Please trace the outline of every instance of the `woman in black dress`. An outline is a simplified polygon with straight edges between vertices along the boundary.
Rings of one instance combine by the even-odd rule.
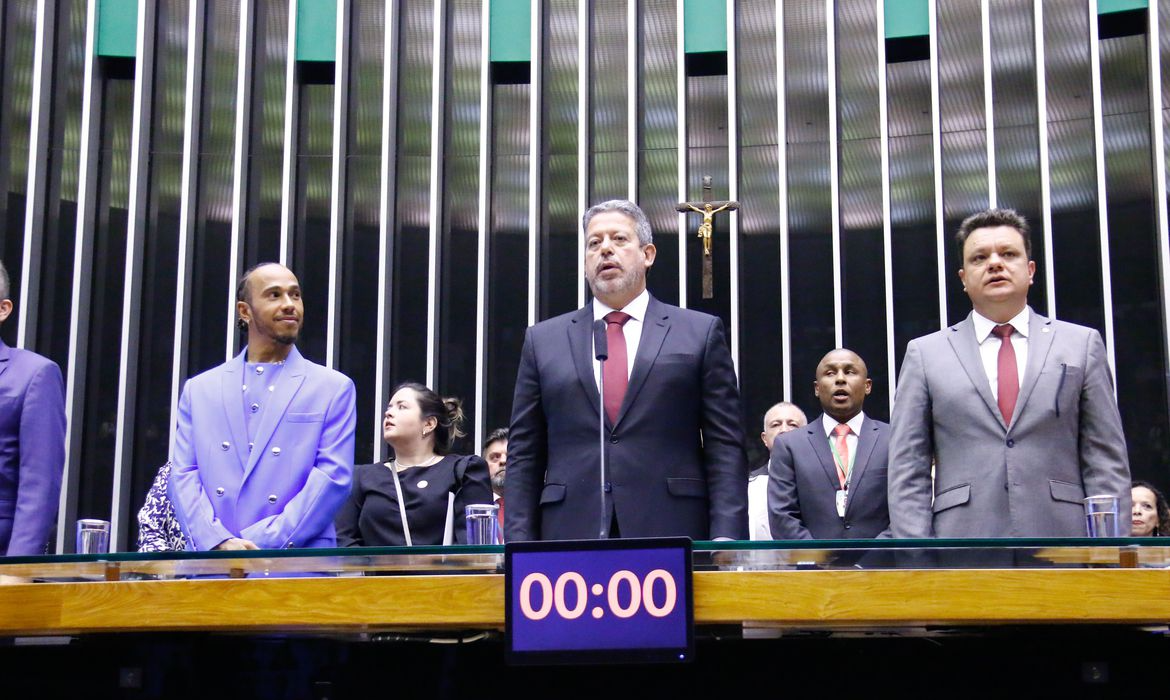
[[[455,543],[466,541],[464,507],[470,504],[492,504],[493,500],[487,463],[477,455],[449,455],[454,440],[464,434],[459,430],[463,419],[460,400],[452,398],[443,398],[419,383],[406,383],[396,388],[384,415],[384,437],[396,456],[389,462],[355,466],[351,493],[335,518],[338,546],[440,545],[445,543],[449,517]]]

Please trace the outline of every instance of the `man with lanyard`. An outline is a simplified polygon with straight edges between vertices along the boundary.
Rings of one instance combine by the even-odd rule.
[[[888,534],[887,481],[889,426],[866,416],[862,410],[865,398],[873,389],[865,362],[855,353],[846,349],[836,349],[825,355],[819,363],[814,383],[814,393],[822,405],[823,414],[803,427],[781,435],[773,444],[769,466],[768,504],[771,532],[775,539],[855,539],[874,538]]]

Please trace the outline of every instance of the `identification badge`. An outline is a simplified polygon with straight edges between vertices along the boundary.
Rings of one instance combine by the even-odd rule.
[[[844,518],[847,504],[847,490],[841,489],[836,491],[836,499],[835,497],[837,513],[839,517]]]

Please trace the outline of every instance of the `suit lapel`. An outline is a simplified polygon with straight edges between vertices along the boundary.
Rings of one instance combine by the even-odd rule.
[[[621,408],[615,426],[621,422],[644,384],[656,359],[660,352],[670,328],[670,319],[666,307],[651,296],[648,303],[645,317],[642,324],[642,330],[637,353]]]
[[[570,350],[579,379],[594,411],[600,411],[600,400],[593,368],[592,307],[592,301],[584,307],[572,318],[567,330]]]
[[[10,365],[10,358],[13,351],[0,339],[0,375],[2,375]]]
[[[1051,320],[1031,311],[1029,323],[1028,352],[1028,357],[1024,375],[1024,379],[1014,412],[1012,424],[1015,425],[1035,387],[1052,345],[1054,335]]]
[[[989,381],[983,366],[974,332],[974,327],[970,314],[965,320],[950,328],[948,339],[958,358],[961,365],[991,414],[1006,432],[1007,426],[991,393]]]
[[[260,459],[293,398],[304,382],[306,369],[304,360],[294,346],[285,361],[285,365],[272,393],[272,400],[265,408],[257,430],[253,449],[250,454],[244,476],[245,481]],[[242,426],[242,401],[238,401],[240,412]]]
[[[879,429],[878,424],[865,416],[857,440],[857,453],[854,460],[849,482],[849,492],[854,494],[862,480],[874,451],[874,447],[877,441]],[[850,509],[853,499],[847,499],[846,512]]]
[[[221,397],[232,443],[235,447],[236,452],[240,465],[248,465],[249,455],[246,444],[247,438],[244,428],[246,424],[243,407],[244,358],[246,350],[224,366],[224,371],[221,375]]]
[[[824,416],[822,415],[812,422],[808,423],[805,427],[810,446],[820,462],[830,487],[834,492],[840,489],[840,480],[837,473],[835,460],[829,448],[828,439],[824,433]]]

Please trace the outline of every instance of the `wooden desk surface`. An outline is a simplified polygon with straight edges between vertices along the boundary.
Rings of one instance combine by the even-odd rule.
[[[504,620],[504,576],[497,574],[466,575],[366,576],[263,579],[250,578],[60,583],[26,583],[14,578],[0,586],[0,636],[73,634],[130,631],[278,631],[303,632],[502,628]],[[695,572],[695,623],[739,623],[807,629],[987,625],[1031,623],[1074,624],[1095,623],[1154,624],[1170,622],[1170,569],[1112,569],[796,571]]]

